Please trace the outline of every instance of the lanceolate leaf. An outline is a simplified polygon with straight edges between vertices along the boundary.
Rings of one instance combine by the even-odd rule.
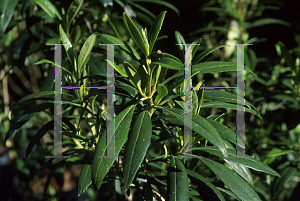
[[[240,164],[231,162],[225,159],[225,160],[233,169],[236,172],[244,179],[250,184],[252,185],[253,183],[253,179],[251,173],[248,168]]]
[[[271,191],[273,196],[277,197],[278,195],[282,190],[284,185],[288,182],[294,177],[297,172],[297,168],[293,167],[285,167],[281,172],[281,178],[275,178],[274,182],[272,184],[272,191]]]
[[[53,106],[53,103],[44,103],[37,105],[33,107],[32,107],[23,113],[17,120],[10,128],[7,133],[5,139],[5,141],[18,129],[22,126],[34,116],[38,114],[40,112],[49,108]]]
[[[206,120],[217,130],[221,137],[225,140],[227,140],[231,142],[240,146],[240,147],[244,147],[244,143],[240,137],[236,135],[236,133],[232,130],[221,123],[220,122],[209,119]]]
[[[110,169],[112,165],[119,153],[123,145],[127,139],[127,137],[132,118],[133,113],[135,108],[135,105],[131,105],[120,113],[115,119],[115,142],[112,141],[112,138],[106,140],[106,135],[104,134],[101,136],[95,150],[93,159],[91,167],[92,178],[93,184],[97,190],[98,189],[99,189],[105,176]],[[106,148],[112,145],[115,146],[115,157],[113,158],[103,157],[101,156],[106,156]]]
[[[209,62],[205,62],[193,65],[192,64],[192,69],[195,70],[200,70],[200,72],[201,74],[210,73],[227,72],[230,71],[237,71],[237,63],[231,62],[216,61],[213,61]],[[248,71],[256,76],[252,71],[251,69],[246,66],[245,65],[245,70]]]
[[[149,54],[149,49],[146,49],[145,42],[140,32],[136,26],[127,14],[124,13],[123,15],[123,19],[126,30],[131,39],[132,39],[141,50],[144,54],[146,56],[150,55]]]
[[[230,157],[232,156],[236,156],[236,150],[231,148],[227,148],[229,157],[225,158],[217,148],[210,146],[205,146],[207,147],[202,147],[192,148],[192,150],[201,150],[210,153],[219,157],[227,160],[228,161],[240,164],[257,171],[263,172],[276,176],[280,177],[280,175],[275,171],[271,168],[258,160],[253,158],[250,158],[247,154],[248,158],[234,157]]]
[[[13,12],[18,2],[18,0],[1,0],[0,3],[0,15],[1,13],[0,20],[0,36],[5,33],[5,31],[9,23],[14,12]]]
[[[171,163],[170,163],[168,171],[167,191],[167,200],[178,201],[189,200],[189,192],[188,179],[185,167],[182,163],[178,158],[172,157]]]
[[[165,11],[161,13],[155,20],[150,29],[148,37],[149,43],[149,52],[152,52],[153,47],[156,41],[160,30],[162,26],[163,22],[166,12],[167,11]]]
[[[224,142],[214,127],[204,118],[194,114],[192,114],[192,130],[200,135],[206,139],[220,150],[225,157],[228,155],[226,147]],[[163,108],[166,112],[173,116],[175,118],[168,117],[166,118],[170,121],[175,120],[178,125],[184,125],[184,115],[183,117],[184,110],[180,109],[170,108]]]
[[[47,14],[53,18],[58,17],[59,20],[62,20],[60,13],[58,12],[56,8],[51,2],[52,1],[46,0],[32,0],[41,7]]]
[[[199,157],[201,161],[205,164],[219,177],[221,181],[223,181],[225,185],[227,185],[229,189],[235,193],[241,200],[250,200],[257,201],[261,200],[257,194],[252,188],[249,184],[248,184],[233,171],[225,166],[219,163],[209,159],[203,157]]]
[[[91,173],[91,165],[88,164],[84,164],[82,169],[81,172],[78,182],[78,196],[82,193],[84,193],[86,189],[90,186],[92,182]]]
[[[136,174],[138,170],[140,165],[145,157],[146,153],[151,141],[152,129],[151,119],[150,114],[147,112],[149,111],[145,111],[139,114],[133,127],[128,140],[125,153],[124,168],[124,189],[128,189]]]
[[[177,70],[184,70],[184,65],[173,59],[165,57],[164,57],[157,62],[151,62],[154,64],[160,65],[167,68]]]
[[[140,56],[139,55],[134,48],[133,48],[127,43],[118,38],[105,34],[101,34],[101,38],[102,37],[106,40],[112,43],[113,44],[121,44],[123,45],[118,45],[119,48],[123,50],[128,54],[133,57],[135,57],[138,61],[140,58]]]
[[[272,24],[279,24],[287,26],[291,26],[289,25],[291,24],[284,21],[278,19],[270,18],[263,18],[258,20],[257,20],[252,23],[248,28],[250,28],[262,26]]]
[[[53,120],[48,122],[40,129],[39,130],[33,138],[32,138],[27,147],[25,156],[27,159],[27,157],[32,150],[35,144],[37,144],[40,139],[50,130],[54,128],[54,122]]]
[[[80,70],[83,66],[87,59],[94,45],[96,40],[97,34],[92,34],[85,42],[82,47],[78,58],[78,64],[79,68],[78,69],[80,73]]]
[[[204,51],[197,56],[196,58],[192,60],[192,63],[195,64],[199,63],[204,57],[208,55],[212,52],[220,48],[225,47],[230,45],[219,45],[221,46],[217,46]]]
[[[205,178],[199,174],[195,172],[188,169],[186,169],[188,175],[191,175],[188,177],[192,177],[201,181],[201,183],[202,183],[210,188],[215,194],[215,198],[216,197],[221,201],[225,201],[225,200],[223,196],[219,190],[210,182]],[[199,193],[203,196],[202,197],[207,195],[208,196],[211,198],[214,197],[213,195],[209,195],[207,194],[212,192],[205,192],[201,191],[201,193]],[[198,187],[199,187],[198,181],[197,183]],[[200,189],[202,186],[203,185],[200,185]],[[203,195],[201,194],[202,192],[203,194]],[[204,190],[206,190],[205,188]]]

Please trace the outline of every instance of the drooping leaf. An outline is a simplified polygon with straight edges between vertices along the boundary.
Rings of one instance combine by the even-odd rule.
[[[220,48],[225,47],[230,45],[221,45],[219,46],[213,47],[200,53],[197,57],[194,57],[196,58],[192,60],[192,63],[195,64],[199,63],[202,59],[214,51]]]
[[[30,108],[23,113],[9,129],[6,134],[5,141],[18,129],[22,126],[33,117],[39,113],[40,112],[49,108],[53,106],[53,103],[43,103],[41,104],[40,104]]]
[[[233,157],[231,156],[236,156],[236,150],[231,148],[227,148],[228,153],[228,157],[227,158],[223,156],[219,150],[217,148],[209,146],[205,146],[207,147],[202,147],[192,148],[192,150],[201,150],[212,154],[231,162],[240,164],[257,171],[264,172],[268,174],[280,177],[280,176],[278,173],[268,166],[256,159],[252,158],[245,154],[247,156],[246,158],[238,157]]]
[[[194,114],[192,114],[192,130],[200,135],[206,139],[220,150],[225,157],[228,155],[226,147],[224,142],[214,127],[204,118]],[[175,118],[167,117],[168,121],[172,121],[172,119],[176,121],[173,123],[175,123],[179,125],[184,125],[184,115],[183,117],[184,110],[180,109],[170,108],[163,108],[163,110],[164,110],[172,116]]]
[[[221,201],[225,201],[224,197],[223,196],[217,188],[210,182],[208,182],[210,181],[199,174],[195,172],[188,169],[186,169],[187,173],[190,176],[188,177],[192,177],[200,181],[201,183],[200,185],[197,181],[198,188],[202,188],[198,190],[202,190],[200,194],[201,194],[202,197],[204,197],[204,199],[210,199],[214,198],[215,199],[219,199]],[[207,191],[207,187],[211,188],[210,189],[210,191]],[[211,195],[212,191],[211,193],[212,190],[214,194],[215,192],[215,195]]]
[[[169,166],[168,172],[167,189],[167,200],[178,201],[189,200],[189,190],[187,173],[185,168],[181,161],[178,158],[172,157],[171,162]]]
[[[128,189],[136,174],[138,170],[140,165],[144,159],[146,153],[151,141],[152,129],[151,119],[150,115],[147,111],[143,111],[145,112],[140,113],[137,118],[135,123],[129,136],[129,137],[126,148],[125,155],[124,166],[124,170],[123,174],[125,183],[124,184],[124,189]]]
[[[27,147],[26,151],[25,158],[27,158],[29,154],[32,150],[35,144],[37,144],[40,139],[50,130],[54,128],[54,122],[53,120],[48,122],[36,133],[36,134],[30,141]]]
[[[287,26],[291,26],[289,25],[291,24],[284,21],[278,19],[270,18],[262,18],[260,19],[259,19],[253,22],[248,28],[250,28],[262,26],[272,24],[279,24]]]
[[[209,62],[205,62],[193,65],[192,67],[193,71],[195,70],[199,70],[200,72],[200,74],[211,73],[227,72],[232,71],[237,71],[237,63],[232,62],[216,61],[213,61]],[[256,76],[252,71],[251,69],[246,66],[245,65],[245,70],[248,71]]]
[[[127,137],[132,118],[133,113],[135,108],[135,105],[131,105],[124,110],[120,113],[119,113],[115,119],[115,122],[111,122],[111,123],[115,123],[115,142],[112,141],[112,138],[106,140],[106,135],[104,134],[101,136],[96,147],[91,167],[92,179],[93,184],[97,190],[98,189],[99,189],[102,183],[104,178],[121,150],[121,149],[123,145],[127,139]],[[106,153],[107,147],[109,147],[110,146],[115,146],[115,157],[113,158],[108,158],[105,153]],[[107,157],[102,157],[105,156]]]
[[[248,168],[240,164],[231,162],[225,159],[225,160],[228,164],[228,165],[232,167],[235,172],[236,172],[244,179],[250,184],[252,185],[253,183],[253,179],[251,173]]]
[[[199,157],[202,162],[206,165],[219,177],[221,181],[223,181],[225,185],[227,185],[229,189],[235,193],[241,200],[252,200],[259,201],[261,200],[259,196],[257,194],[252,188],[249,184],[248,184],[233,171],[225,166],[219,163],[209,159],[203,157]]]

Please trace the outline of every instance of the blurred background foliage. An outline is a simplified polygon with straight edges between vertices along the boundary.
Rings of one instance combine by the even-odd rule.
[[[45,59],[54,60],[53,47],[44,44],[61,42],[59,28],[60,23],[73,45],[79,49],[90,34],[94,32],[109,34],[124,40],[128,40],[123,24],[122,13],[126,12],[141,29],[150,25],[158,14],[165,10],[168,11],[161,34],[155,50],[161,50],[177,56],[174,31],[179,31],[189,43],[202,37],[200,51],[229,43],[253,44],[245,47],[245,63],[258,77],[247,73],[245,96],[260,112],[264,120],[263,122],[246,112],[246,153],[256,157],[281,174],[280,178],[269,175],[256,173],[253,179],[254,188],[263,200],[295,200],[299,198],[300,186],[300,125],[299,118],[300,96],[300,76],[299,71],[300,59],[300,29],[297,1],[239,0],[180,1],[142,0],[96,0],[82,1],[16,0],[0,0],[0,56],[0,89],[0,178],[1,182],[0,187],[1,200],[83,200],[117,200],[119,195],[115,185],[111,183],[97,192],[91,188],[77,198],[77,181],[82,167],[72,163],[57,163],[55,171],[48,167],[44,157],[48,152],[46,144],[51,136],[45,135],[26,159],[25,152],[29,142],[45,122],[49,121],[44,113],[39,113],[18,130],[14,138],[4,141],[6,133],[10,126],[28,105],[12,106],[24,96],[34,93],[53,89],[53,68],[48,64],[42,65],[33,65],[38,61]],[[197,81],[204,79],[206,86],[233,86],[236,82],[236,73],[219,73],[197,77]],[[236,46],[220,48],[204,60],[236,61]],[[209,114],[225,114],[222,118],[228,127],[235,129],[235,112],[214,108],[203,112]],[[100,74],[96,69],[105,69],[106,54],[101,52],[91,59],[90,70]],[[116,50],[115,61],[129,59]],[[214,174],[207,172],[207,177],[213,182],[218,182]],[[96,68],[99,64],[103,68]]]

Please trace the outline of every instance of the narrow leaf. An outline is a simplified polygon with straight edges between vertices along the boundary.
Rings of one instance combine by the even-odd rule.
[[[165,11],[161,13],[155,20],[152,25],[150,29],[148,39],[149,37],[149,52],[152,52],[153,47],[157,39],[159,33],[161,29],[165,15],[167,11]]]
[[[140,32],[136,26],[127,14],[124,13],[123,16],[124,25],[128,34],[130,37],[141,50],[144,54],[146,56],[150,55],[149,54],[149,49],[150,48],[146,49],[145,42]]]
[[[210,197],[207,199],[213,199],[211,198],[218,199],[221,201],[225,201],[224,197],[223,196],[220,192],[210,181],[199,174],[195,172],[188,169],[186,169],[187,173],[188,174],[190,178],[194,178],[199,180],[200,182],[200,187],[197,181],[197,183],[198,187],[200,191],[201,192],[199,192],[204,199],[206,199],[206,197]],[[208,190],[207,187],[211,188],[209,192],[206,191]],[[215,192],[215,195],[211,195],[212,191],[211,193],[212,190],[214,194]]]
[[[151,62],[154,64],[160,65],[167,68],[177,70],[184,70],[184,65],[181,63],[173,59],[165,57],[161,58],[158,62]]]
[[[221,181],[223,181],[225,185],[227,185],[229,189],[235,193],[241,200],[253,200],[257,201],[261,200],[259,196],[257,194],[252,188],[249,184],[248,184],[233,171],[225,166],[219,163],[209,159],[200,156],[200,160],[205,164],[219,177]]]
[[[32,0],[41,7],[49,16],[53,18],[58,17],[59,20],[62,20],[60,13],[58,12],[56,8],[51,2],[52,1],[46,0]]]
[[[151,141],[152,129],[151,119],[150,115],[147,111],[143,111],[143,112],[139,114],[130,134],[129,137],[127,144],[125,153],[124,168],[124,182],[125,180],[124,187],[126,189],[128,189],[134,178],[146,154],[146,153]]]
[[[82,169],[80,175],[78,182],[78,196],[82,193],[84,193],[91,184],[92,183],[91,172],[91,165],[87,164],[84,164]]]
[[[189,190],[187,173],[185,168],[181,161],[178,158],[172,157],[172,159],[168,169],[167,191],[167,200],[178,201],[189,200]]]
[[[228,155],[226,147],[224,142],[214,127],[204,118],[194,114],[192,114],[192,130],[200,135],[206,139],[220,150],[225,157]],[[177,120],[176,123],[180,125],[184,125],[184,115],[183,117],[184,110],[180,109],[170,108],[163,108],[166,112],[173,116]],[[169,121],[173,119],[171,118],[167,118]]]
[[[18,2],[18,0],[1,0],[0,3],[0,15],[1,13],[0,20],[0,36],[5,33],[5,31],[12,17],[13,13],[14,10]]]
[[[115,119],[115,120],[116,121],[111,123],[115,123],[115,142],[112,141],[112,138],[106,140],[106,135],[102,134],[96,147],[91,167],[92,179],[93,184],[97,190],[98,189],[99,189],[105,177],[119,153],[120,152],[123,145],[127,139],[127,137],[132,118],[133,113],[135,108],[135,105],[131,105],[120,113]],[[114,146],[115,148],[115,158],[101,157],[106,155],[106,151],[108,146]]]
[[[95,34],[93,34],[86,40],[81,49],[80,52],[78,59],[78,68],[79,66],[78,70],[80,73],[81,68],[83,67],[84,63],[88,62],[86,61],[94,45],[96,40],[97,34],[93,33]]]

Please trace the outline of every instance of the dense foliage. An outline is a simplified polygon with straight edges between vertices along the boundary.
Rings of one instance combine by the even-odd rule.
[[[168,1],[154,0],[85,0],[65,1],[35,0],[31,1],[3,0],[0,4],[1,18],[0,22],[1,82],[0,120],[1,137],[0,158],[3,199],[9,200],[172,200],[273,200],[294,199],[293,190],[299,188],[300,162],[300,123],[293,116],[299,111],[300,95],[300,76],[299,71],[300,35],[294,35],[297,46],[290,50],[279,39],[274,45],[276,59],[271,61],[255,51],[254,45],[264,42],[264,38],[258,38],[252,30],[272,24],[282,27],[292,26],[283,20],[269,17],[259,17],[267,9],[279,10],[280,2],[274,1],[272,5],[252,0],[245,1],[233,0],[222,1],[212,0],[202,4],[199,12],[213,16],[203,20],[203,28],[190,31],[188,37],[179,30],[168,30],[167,18],[169,14],[180,18],[180,9]],[[235,120],[237,97],[235,89],[192,89],[192,109],[192,137],[188,144],[184,135],[186,78],[185,69],[192,60],[192,86],[236,86],[237,55],[236,48],[228,43],[254,43],[245,48],[245,82],[246,86],[244,107],[246,124],[246,151],[248,158],[236,157],[236,144],[243,146],[243,139],[237,138]],[[63,155],[71,158],[44,159],[54,155],[54,100],[55,94],[54,81],[54,47],[49,44],[64,43],[61,67],[62,71],[62,86],[78,86],[82,88],[62,89],[62,115]],[[87,86],[107,86],[107,70],[110,66],[115,70],[114,124],[115,132],[114,137],[106,134],[107,108],[107,90],[91,88]],[[107,46],[102,44],[114,44],[114,61],[107,60]],[[173,48],[157,48],[174,38]],[[109,144],[114,146],[114,157],[107,157]],[[156,11],[146,8],[154,4],[161,6]],[[265,70],[259,70],[258,66],[264,66]],[[286,120],[283,114],[291,114]],[[194,44],[187,47],[186,43]],[[191,150],[193,155],[188,157]]]

